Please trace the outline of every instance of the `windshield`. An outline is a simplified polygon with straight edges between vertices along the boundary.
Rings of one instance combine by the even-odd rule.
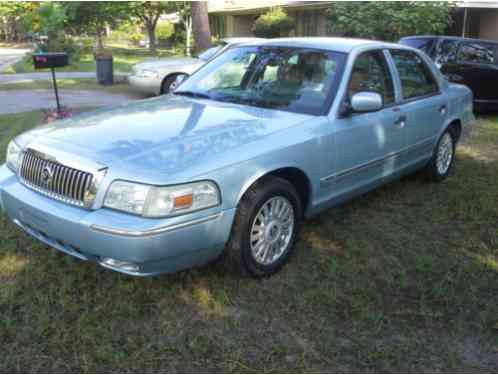
[[[313,114],[317,115],[324,114],[334,99],[346,56],[342,53],[314,49],[268,46],[260,47],[238,47],[229,49],[205,65],[188,80],[184,82],[174,94],[209,98],[213,100],[236,103],[266,108],[278,109],[301,113]]]

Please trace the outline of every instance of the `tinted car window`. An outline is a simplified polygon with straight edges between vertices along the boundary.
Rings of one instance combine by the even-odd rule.
[[[403,94],[404,99],[408,99],[428,95],[433,94],[438,92],[438,85],[429,68],[419,55],[411,51],[399,50],[390,50],[391,54],[395,63],[396,68],[399,74],[402,86]]]
[[[411,47],[419,49],[429,55],[432,53],[435,39],[425,38],[411,38],[409,39],[403,39],[399,42],[402,44],[407,45]]]
[[[490,44],[478,43],[472,43],[466,42],[461,44],[458,53],[457,57],[459,61],[464,62],[476,63],[493,64],[495,60],[495,46]]]
[[[458,44],[458,40],[450,39],[443,39],[438,45],[436,49],[436,55],[435,60],[436,64],[440,67],[442,65],[451,61],[456,61],[456,56]]]
[[[358,56],[354,64],[348,88],[348,93],[350,97],[356,92],[365,91],[373,91],[377,92],[383,96],[384,104],[388,104],[394,102],[394,88],[392,78],[383,55],[379,50],[374,52],[367,52]]]

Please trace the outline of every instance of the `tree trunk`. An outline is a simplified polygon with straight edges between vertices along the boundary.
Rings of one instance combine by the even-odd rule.
[[[99,50],[103,49],[103,31],[102,27],[98,26],[96,29],[97,44],[96,49]]]
[[[192,17],[188,16],[187,16],[185,20],[186,36],[186,46],[185,44],[186,49],[185,53],[187,56],[191,56],[191,44],[192,24]]]
[[[146,20],[145,25],[146,27],[149,40],[149,48],[150,52],[155,53],[156,51],[156,37],[155,35],[156,23],[150,20]]]
[[[191,3],[192,18],[193,30],[195,42],[195,49],[197,52],[205,50],[211,46],[211,35],[209,22],[208,13],[207,1],[196,1]]]

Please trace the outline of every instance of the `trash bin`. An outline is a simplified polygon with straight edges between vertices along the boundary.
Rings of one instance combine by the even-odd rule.
[[[113,59],[112,55],[108,54],[96,54],[95,57],[96,63],[96,67],[97,81],[102,85],[113,85]]]

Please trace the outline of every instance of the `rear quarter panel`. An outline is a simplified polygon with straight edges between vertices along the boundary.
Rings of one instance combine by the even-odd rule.
[[[462,126],[462,134],[460,140],[461,140],[468,135],[475,120],[473,112],[473,95],[471,90],[467,87],[463,85],[451,83],[446,83],[446,88],[445,92],[448,98],[448,113],[446,121],[441,133],[445,130],[448,125],[453,122],[459,120]]]

